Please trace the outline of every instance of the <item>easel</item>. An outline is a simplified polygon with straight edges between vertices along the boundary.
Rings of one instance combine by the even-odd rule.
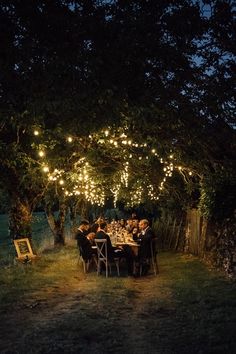
[[[31,246],[28,238],[23,238],[21,239],[16,239],[14,240],[14,244],[16,249],[17,255],[16,260],[23,264],[27,264],[26,265],[30,263],[37,258],[37,255],[33,254],[32,248]]]

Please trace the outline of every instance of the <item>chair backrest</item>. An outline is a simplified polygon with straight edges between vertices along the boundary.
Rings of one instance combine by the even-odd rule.
[[[97,249],[98,259],[102,261],[107,261],[107,240],[105,239],[96,239],[94,240],[97,247]]]

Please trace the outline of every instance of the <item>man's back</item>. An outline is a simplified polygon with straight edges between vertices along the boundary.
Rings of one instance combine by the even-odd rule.
[[[92,254],[92,248],[91,244],[87,238],[85,234],[85,233],[80,230],[79,229],[76,235],[77,245],[81,252],[81,254],[84,260],[87,260],[91,258]]]

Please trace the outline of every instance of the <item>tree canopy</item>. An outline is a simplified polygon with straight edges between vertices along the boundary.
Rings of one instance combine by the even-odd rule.
[[[84,167],[89,171],[93,184],[97,186],[96,195],[112,195],[131,202],[130,193],[134,198],[134,203],[140,203],[152,195],[155,201],[165,192],[171,196],[175,193],[180,201],[182,183],[176,175],[177,171],[182,174],[191,195],[200,195],[200,203],[208,214],[214,193],[223,194],[224,186],[230,183],[229,200],[235,187],[235,83],[234,78],[235,56],[235,10],[232,1],[157,1],[94,1],[39,0],[25,1],[1,1],[0,8],[0,138],[1,184],[7,191],[14,206],[16,200],[29,201],[31,211],[52,184],[49,178],[59,181],[61,177],[56,170],[63,170],[72,190],[61,185],[68,194],[83,188],[75,182]],[[38,152],[47,149],[47,156],[44,160],[38,157]],[[173,184],[169,182],[169,174],[174,175]],[[205,194],[212,196],[209,204],[206,200]],[[140,187],[147,192],[141,198]],[[39,140],[34,131],[39,131]],[[67,145],[69,136],[73,140]],[[118,188],[120,181],[124,189]]]

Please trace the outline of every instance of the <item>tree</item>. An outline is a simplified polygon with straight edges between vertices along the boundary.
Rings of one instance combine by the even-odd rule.
[[[132,188],[137,191],[142,187],[147,193],[160,192],[165,174],[162,168],[181,166],[183,174],[194,173],[203,181],[215,178],[221,170],[222,162],[224,171],[233,175],[234,167],[232,149],[235,145],[235,132],[232,127],[233,90],[233,17],[233,5],[227,1],[211,1],[212,13],[208,18],[201,13],[202,2],[176,1],[118,1],[114,2],[84,1],[22,1],[13,0],[0,2],[1,46],[1,99],[0,154],[2,172],[2,185],[6,186],[13,207],[28,204],[28,210],[32,211],[37,201],[46,190],[48,199],[52,198],[50,180],[41,171],[50,162],[50,176],[56,169],[63,170],[72,189],[76,186],[73,178],[79,174],[78,162],[84,157],[89,164],[90,176],[98,188],[121,199],[130,199],[125,184],[128,166]],[[106,128],[128,128],[130,140],[147,144],[148,153],[153,150],[168,164],[162,167],[156,155],[145,161],[147,151],[134,146],[118,151],[115,143],[103,144]],[[32,146],[32,132],[37,129],[46,133],[45,140]],[[45,162],[37,159],[36,151],[44,148],[44,143],[49,153]],[[65,142],[66,135],[71,136],[78,146],[74,152]],[[64,203],[64,187],[59,185],[62,210]],[[226,30],[221,15],[222,10],[227,18]],[[131,154],[135,151],[137,157],[129,160],[127,153]],[[121,180],[123,184],[123,191],[117,188]],[[124,146],[116,135],[113,140]],[[62,216],[59,229],[61,234],[63,221]],[[174,152],[173,163],[169,157]]]

